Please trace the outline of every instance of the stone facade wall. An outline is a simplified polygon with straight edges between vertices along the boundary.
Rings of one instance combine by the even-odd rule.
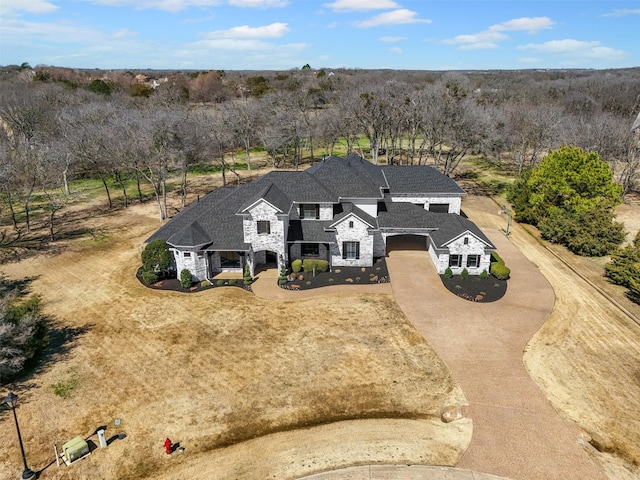
[[[249,212],[250,215],[243,219],[244,241],[251,244],[253,252],[268,251],[274,252],[278,254],[279,263],[281,258],[287,261],[287,254],[285,246],[288,221],[276,215],[276,210],[265,202],[258,202]],[[258,221],[270,221],[270,234],[258,234],[257,225]]]
[[[194,281],[200,281],[206,279],[208,274],[207,267],[207,257],[205,252],[187,251],[181,251],[173,248],[169,250],[173,253],[176,269],[176,271],[179,279],[182,270],[186,269],[190,271]]]
[[[369,266],[373,265],[373,254],[374,236],[368,233],[367,225],[356,217],[352,215],[347,215],[340,223],[336,225],[336,236],[337,244],[332,244],[331,249],[331,266]],[[342,255],[343,243],[347,241],[356,241],[360,243],[359,252],[359,259],[343,259]],[[353,221],[353,228],[349,227],[349,221]]]
[[[446,262],[445,269],[448,267],[450,254],[462,255],[462,263],[460,267],[451,267],[454,274],[459,274],[465,267],[470,274],[479,274],[486,269],[489,273],[490,263],[490,253],[486,249],[486,245],[473,235],[468,234],[449,244],[449,254],[440,256]],[[480,263],[478,267],[467,267],[467,259],[468,255],[480,255]],[[468,238],[468,244],[464,244],[464,237]]]

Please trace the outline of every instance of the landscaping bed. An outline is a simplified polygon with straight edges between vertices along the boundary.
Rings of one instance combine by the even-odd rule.
[[[223,287],[238,287],[251,292],[252,290],[251,285],[245,285],[243,279],[214,279],[210,282],[206,280],[198,282],[193,282],[189,288],[184,288],[181,284],[180,280],[176,278],[165,278],[151,284],[146,283],[142,280],[139,269],[136,275],[139,281],[145,286],[152,289],[159,290],[177,291],[187,293],[193,293],[214,288]]]
[[[462,298],[470,301],[487,303],[496,301],[500,299],[505,295],[507,288],[507,281],[498,279],[493,276],[486,278],[482,278],[477,275],[470,275],[466,278],[456,275],[448,278],[444,275],[440,275],[443,285],[452,293]]]
[[[313,272],[307,272],[301,271],[295,274],[295,279],[279,286],[284,289],[297,290],[305,290],[335,285],[351,285],[381,283],[388,283],[390,280],[386,263],[384,258],[378,258],[372,267],[334,267],[330,272],[316,272],[314,277]]]

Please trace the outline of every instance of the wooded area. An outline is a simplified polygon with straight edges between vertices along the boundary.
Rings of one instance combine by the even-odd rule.
[[[46,222],[50,239],[55,239],[57,215],[71,202],[80,187],[72,188],[72,182],[99,181],[106,193],[109,208],[114,208],[113,191],[119,191],[123,206],[152,194],[156,201],[160,220],[167,217],[167,178],[178,178],[184,205],[186,201],[188,172],[194,168],[222,171],[224,182],[240,181],[242,169],[251,170],[259,159],[273,167],[298,167],[301,162],[313,162],[333,153],[356,152],[376,163],[430,164],[452,177],[463,159],[472,156],[491,162],[514,176],[538,162],[547,151],[568,143],[596,153],[612,167],[624,193],[639,188],[640,158],[638,139],[630,130],[640,108],[640,68],[615,70],[423,72],[417,71],[314,70],[310,68],[280,72],[148,72],[81,70],[23,65],[3,68],[0,79],[0,157],[0,217],[4,228],[0,243],[8,245],[32,231],[34,209]]]

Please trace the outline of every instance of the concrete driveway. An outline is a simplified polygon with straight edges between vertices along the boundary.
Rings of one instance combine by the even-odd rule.
[[[487,304],[470,302],[453,295],[444,288],[426,251],[393,249],[387,259],[393,293],[404,313],[443,359],[462,388],[470,404],[468,412],[474,423],[472,442],[457,467],[524,480],[607,479],[601,469],[578,442],[580,433],[576,426],[565,423],[529,376],[522,361],[525,345],[549,316],[554,304],[554,291],[544,277],[511,243],[500,230],[482,226],[512,271],[505,297],[497,302]]]

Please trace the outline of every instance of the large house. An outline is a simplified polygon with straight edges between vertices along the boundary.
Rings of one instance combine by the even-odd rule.
[[[177,214],[147,240],[164,239],[172,251],[177,272],[188,269],[195,280],[203,280],[223,271],[242,271],[248,263],[252,276],[260,264],[277,264],[278,269],[296,259],[312,258],[328,260],[330,267],[345,266],[372,266],[376,259],[387,254],[387,238],[400,235],[421,236],[439,273],[444,273],[449,266],[455,274],[466,268],[470,274],[479,274],[490,268],[491,252],[495,247],[476,225],[461,214],[461,199],[465,192],[451,179],[429,166],[376,166],[355,154],[345,158],[329,157],[303,171],[273,171],[253,182],[239,186],[219,188]]]

